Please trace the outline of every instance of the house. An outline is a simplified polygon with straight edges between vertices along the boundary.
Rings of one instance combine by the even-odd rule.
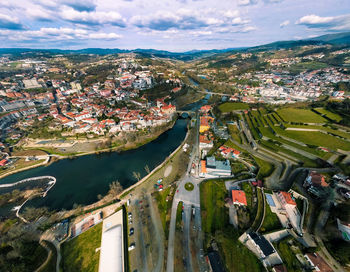
[[[9,162],[5,159],[2,159],[1,161],[0,159],[0,167],[6,166],[5,165]]]
[[[200,133],[203,133],[209,130],[210,128],[210,122],[214,121],[212,120],[214,119],[208,116],[201,116],[200,119]]]
[[[199,135],[199,145],[200,149],[209,149],[213,147],[213,141],[210,139],[208,139],[207,135]]]
[[[337,224],[339,232],[340,231],[342,235],[342,237],[345,241],[350,242],[350,223],[342,222],[341,220],[337,219]]]
[[[252,232],[247,234],[248,237],[258,251],[260,256],[264,259],[270,255],[276,252],[276,251],[273,246],[265,237],[254,232]]]
[[[301,218],[301,216],[296,203],[292,197],[290,193],[281,191],[274,193],[274,194],[279,202],[284,214],[285,214],[289,221],[291,225],[299,235],[302,235]]]
[[[241,206],[247,206],[247,204],[246,195],[244,191],[240,190],[232,190],[232,200],[233,204]]]
[[[305,180],[304,185],[304,187],[308,187],[312,186],[319,187],[326,187],[330,186],[325,182],[325,179],[323,175],[314,171],[311,171],[308,176]]]
[[[200,112],[206,114],[211,110],[211,106],[209,105],[205,105],[200,108]]]
[[[211,157],[207,157],[205,161],[203,159],[201,162],[201,168],[200,177],[220,177],[231,176],[231,166],[229,161],[228,160],[222,161],[217,161],[213,156]]]
[[[169,105],[165,105],[161,107],[162,112],[168,115],[170,115],[176,112],[176,106],[174,106],[170,104]]]
[[[241,152],[232,148],[225,146],[221,146],[219,149],[222,156],[227,157],[225,158],[229,157],[238,158]]]
[[[325,272],[331,272],[333,271],[324,260],[323,258],[316,253],[308,253],[305,255],[304,256],[310,265],[312,269],[312,271]]]

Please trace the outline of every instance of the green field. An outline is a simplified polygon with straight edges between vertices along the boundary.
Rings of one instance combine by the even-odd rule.
[[[343,118],[339,115],[335,113],[329,111],[323,108],[316,108],[315,110],[321,114],[326,116],[331,119],[337,122],[341,121],[342,119]]]
[[[158,205],[158,209],[160,216],[164,232],[166,232],[165,233],[167,237],[168,232],[169,222],[170,218],[169,213],[170,208],[171,210],[172,201],[166,201],[167,198],[170,193],[171,187],[169,187],[160,192],[155,192],[154,194],[155,198],[157,201]]]
[[[275,246],[276,247],[278,252],[283,260],[284,264],[285,264],[288,271],[289,272],[293,272],[302,271],[302,267],[295,254],[291,249],[291,247],[288,243],[291,239],[286,238],[278,242]]]
[[[271,209],[266,200],[265,201],[265,217],[262,225],[260,229],[260,232],[264,233],[265,232],[269,232],[282,229],[282,225],[281,225],[279,220],[276,214],[271,211]]]
[[[225,113],[238,110],[244,110],[249,109],[249,105],[245,103],[235,102],[227,102],[220,105],[218,106],[219,110],[223,113]]]
[[[282,108],[277,111],[279,115],[283,118],[283,120],[287,122],[306,123],[325,123],[327,120],[321,116],[315,113],[308,109],[290,108]]]
[[[96,252],[96,248],[99,248],[101,245],[102,223],[100,223],[73,239],[66,242],[62,244],[63,271],[68,272],[90,271],[93,272],[98,271],[99,259],[100,252]]]
[[[239,131],[236,125],[233,125],[229,124],[228,127],[228,129],[232,138],[237,141],[237,142],[242,143],[242,140],[239,134]]]
[[[283,134],[284,135],[288,137],[304,143],[310,145],[329,148],[334,150],[339,149],[346,150],[344,151],[349,151],[350,149],[350,143],[349,141],[345,141],[336,137],[320,132],[308,131],[297,131],[285,130]]]

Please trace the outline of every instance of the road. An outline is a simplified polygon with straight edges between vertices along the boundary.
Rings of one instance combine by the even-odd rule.
[[[157,235],[155,235],[155,239],[157,247],[158,254],[157,255],[158,258],[156,263],[153,269],[154,272],[159,272],[163,271],[164,257],[164,233],[162,228],[161,221],[159,217],[159,213],[156,212],[154,207],[155,203],[153,202],[150,194],[146,195],[149,204],[150,206],[150,212],[153,226],[154,226],[155,231],[153,232]]]
[[[135,218],[137,222],[138,246],[136,243],[136,248],[139,248],[141,262],[142,264],[142,271],[148,272],[147,258],[146,249],[144,241],[143,233],[142,218],[141,220],[140,210],[139,201],[136,199],[134,203],[135,205],[135,213],[137,213],[137,219]]]

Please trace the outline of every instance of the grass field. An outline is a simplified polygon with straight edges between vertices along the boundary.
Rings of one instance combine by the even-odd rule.
[[[158,204],[158,209],[160,216],[164,232],[165,232],[167,238],[170,218],[169,210],[171,209],[172,201],[166,201],[168,195],[169,195],[171,188],[172,187],[169,187],[160,192],[155,192],[154,194]]]
[[[274,169],[274,166],[268,162],[256,157],[254,157],[254,159],[258,165],[259,167],[258,173],[257,175],[257,179],[261,179],[265,177],[267,177],[271,175]]]
[[[321,132],[305,131],[298,131],[285,130],[284,135],[288,137],[304,143],[310,145],[329,148],[334,150],[339,149],[346,150],[344,151],[349,151],[350,149],[350,142],[346,141]]]
[[[261,263],[257,259],[254,254],[249,251],[245,246],[238,241],[239,234],[233,227],[229,225],[229,221],[228,210],[225,206],[224,200],[227,195],[227,191],[223,182],[221,181],[207,181],[201,183],[200,188],[202,224],[203,230],[205,233],[206,247],[209,246],[209,242],[213,239],[217,242],[221,256],[225,264],[227,271],[238,272],[262,271]]]
[[[337,122],[341,121],[342,119],[343,118],[339,115],[335,113],[329,111],[323,108],[316,108],[315,110],[321,114],[326,116],[331,119]]]
[[[62,247],[63,269],[64,272],[68,272],[72,271],[77,272],[81,271],[88,272],[93,272],[98,271],[99,259],[100,252],[96,252],[96,248],[99,248],[101,245],[102,223],[99,224],[88,230],[77,237],[71,240],[64,243]]]
[[[225,113],[238,110],[242,110],[249,109],[249,105],[245,103],[235,102],[227,102],[222,104],[218,107],[221,112],[224,113]]]
[[[323,123],[327,122],[327,120],[321,116],[315,113],[308,109],[290,108],[282,108],[277,111],[280,116],[287,122],[294,122],[299,123],[297,122],[304,123]]]
[[[302,271],[302,267],[300,263],[296,257],[295,253],[291,250],[291,246],[287,242],[291,239],[286,238],[278,242],[276,247],[278,251],[278,252],[282,258],[284,263],[285,264],[288,271],[289,272],[293,272]]]
[[[229,124],[228,127],[228,129],[232,138],[237,141],[237,142],[242,143],[242,140],[239,134],[239,131],[236,125],[233,125]]]
[[[272,231],[281,229],[282,227],[278,218],[276,214],[272,212],[266,200],[265,201],[265,216],[264,221],[260,229],[260,230],[262,233],[266,232],[270,232]]]

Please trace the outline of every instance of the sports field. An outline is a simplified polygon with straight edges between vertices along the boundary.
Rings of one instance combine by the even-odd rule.
[[[326,123],[327,121],[326,119],[308,109],[290,108],[282,108],[277,111],[279,115],[283,118],[283,120],[287,122],[306,123]]]

